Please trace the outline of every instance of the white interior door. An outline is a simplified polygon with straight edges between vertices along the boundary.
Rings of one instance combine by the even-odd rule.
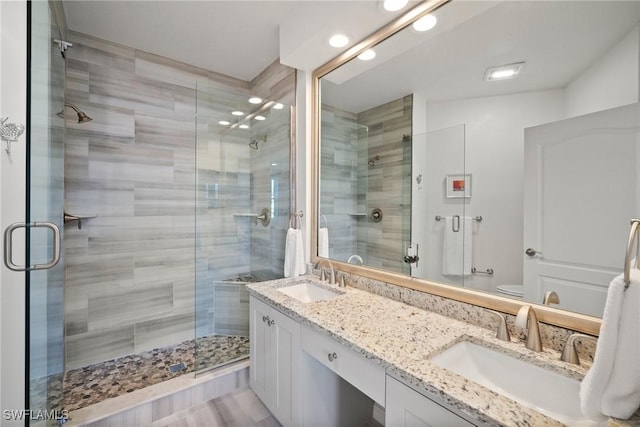
[[[525,129],[524,245],[531,255],[523,254],[524,270],[525,300],[541,304],[545,291],[554,290],[559,294],[560,308],[598,316],[602,315],[608,285],[612,278],[622,271],[630,219],[638,215],[638,155],[639,105],[631,104],[626,106]]]

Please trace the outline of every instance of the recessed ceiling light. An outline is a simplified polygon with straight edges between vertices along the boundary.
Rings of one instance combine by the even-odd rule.
[[[392,12],[397,11],[403,8],[407,5],[408,1],[409,0],[384,0],[383,3],[383,8],[387,11],[388,11]]]
[[[245,124],[243,124],[239,125],[239,128],[242,129],[248,129],[249,127],[249,126]]]
[[[244,114],[244,112],[237,110],[235,112],[234,110],[231,114],[235,116],[243,116]]]
[[[252,97],[249,99],[249,103],[254,104],[258,104],[262,103],[263,100],[261,98],[257,97]]]
[[[225,120],[222,120],[218,122],[221,125],[226,126],[230,125],[230,122]]]
[[[266,120],[266,117],[259,115],[258,115],[253,118],[256,120],[261,121]]]
[[[278,166],[278,164],[277,163],[273,163],[270,165],[274,166]]]
[[[435,27],[437,23],[437,18],[430,14],[419,19],[413,23],[414,30],[421,32],[427,31]]]
[[[349,43],[349,39],[346,35],[340,34],[335,34],[330,38],[329,43],[332,47],[334,47],[339,48],[344,47]]]
[[[358,59],[365,61],[371,60],[375,58],[376,54],[374,50],[372,49],[368,49],[361,53],[362,54],[358,55]]]
[[[519,62],[521,63],[516,63],[499,66],[496,66],[488,68],[485,74],[485,81],[493,81],[509,79],[514,78],[518,75],[522,68],[525,62]]]
[[[276,103],[273,107],[273,109],[275,109],[279,110],[284,108],[284,105],[281,103]]]

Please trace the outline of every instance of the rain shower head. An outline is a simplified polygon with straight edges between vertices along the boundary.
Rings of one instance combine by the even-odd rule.
[[[260,144],[262,141],[262,145],[264,145],[267,141],[267,136],[265,135],[256,138],[249,143],[249,147],[253,149],[257,150],[260,148]]]
[[[78,123],[83,123],[88,122],[92,120],[92,118],[90,117],[84,112],[78,108],[74,105],[70,103],[65,102],[63,106],[72,108],[77,114],[78,116]],[[57,114],[59,117],[64,118],[64,108],[59,112]]]

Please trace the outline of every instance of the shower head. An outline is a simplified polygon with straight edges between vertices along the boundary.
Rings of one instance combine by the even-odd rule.
[[[257,137],[257,138],[253,140],[249,143],[249,147],[253,149],[257,150],[261,147],[259,145],[261,141],[263,146],[267,141],[267,136],[265,135],[263,136]]]
[[[88,122],[92,120],[92,118],[88,116],[85,112],[82,111],[74,105],[70,103],[65,102],[63,106],[72,108],[77,114],[78,116],[78,123],[83,123]],[[64,108],[59,112],[57,114],[59,117],[64,118]]]

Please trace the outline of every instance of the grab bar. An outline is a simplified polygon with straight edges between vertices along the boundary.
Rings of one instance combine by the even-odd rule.
[[[471,272],[473,274],[483,274],[492,275],[494,274],[494,270],[492,268],[488,268],[485,270],[479,270],[475,267],[472,267]]]

